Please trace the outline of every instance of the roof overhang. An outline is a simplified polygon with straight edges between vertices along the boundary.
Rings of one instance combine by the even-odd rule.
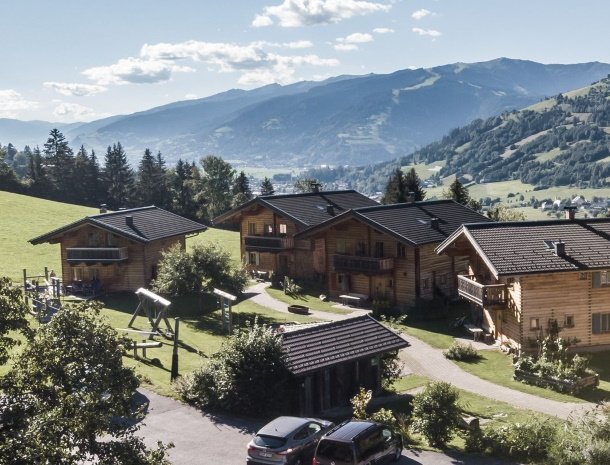
[[[32,245],[36,245],[51,242],[55,239],[58,239],[65,234],[71,231],[86,225],[90,225],[113,233],[119,236],[125,237],[131,240],[142,243],[148,243],[149,240],[135,234],[130,234],[120,229],[112,227],[104,223],[97,221],[92,218],[87,217],[51,231],[45,234],[41,235],[29,240]]]

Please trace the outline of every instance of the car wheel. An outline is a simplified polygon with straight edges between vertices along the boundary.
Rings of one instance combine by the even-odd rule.
[[[396,462],[399,461],[402,455],[402,448],[397,448],[394,455],[393,460],[394,461]]]

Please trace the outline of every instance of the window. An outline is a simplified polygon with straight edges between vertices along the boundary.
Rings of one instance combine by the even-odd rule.
[[[610,273],[605,270],[603,271],[599,271],[591,273],[592,277],[592,288],[598,288],[608,286],[610,286]]]
[[[387,282],[387,287],[389,288],[393,288],[393,280],[391,279],[390,278]]]
[[[83,279],[83,268],[74,268],[73,271],[73,280],[76,281],[82,281]]]
[[[274,233],[274,228],[272,224],[265,224],[264,227],[264,235],[268,236],[272,236]]]
[[[378,241],[376,242],[375,243],[375,252],[374,256],[377,258],[383,258],[384,256],[384,243],[379,241]]]
[[[280,235],[286,235],[287,233],[287,225],[285,224],[279,224],[279,231]]]
[[[106,234],[106,245],[109,247],[113,247],[114,243],[114,236],[112,233],[108,232]]]
[[[360,256],[366,256],[366,244],[363,242],[358,242],[356,245],[355,255]]]
[[[256,235],[256,223],[248,223],[248,234],[251,235]]]
[[[429,289],[429,278],[424,278],[422,281],[422,289],[426,290]]]
[[[579,272],[578,275],[578,279],[581,280],[588,280],[589,276],[588,277],[588,273],[584,272]]]
[[[540,329],[540,322],[539,318],[531,318],[530,321],[530,329],[532,330],[536,330]]]
[[[99,232],[91,232],[89,233],[88,234],[88,246],[91,247],[96,247],[100,246],[101,242],[101,236]]]
[[[397,244],[397,257],[400,258],[406,258],[406,248],[404,244],[398,243]]]
[[[595,334],[610,332],[610,313],[593,313],[592,316],[592,333]]]
[[[248,257],[248,264],[253,265],[259,265],[259,253],[255,252],[249,252]]]
[[[336,252],[340,254],[342,254],[346,253],[346,240],[344,239],[337,239],[336,244]]]
[[[568,328],[572,328],[575,326],[574,323],[574,316],[572,315],[565,315],[564,322],[564,327]]]
[[[91,280],[99,280],[99,269],[95,268],[88,268],[88,279]]]

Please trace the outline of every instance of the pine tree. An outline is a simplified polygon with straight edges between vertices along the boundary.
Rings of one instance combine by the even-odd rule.
[[[274,187],[271,181],[268,177],[265,177],[260,186],[262,196],[269,195],[274,195],[275,192]]]
[[[129,165],[124,151],[119,141],[118,143],[108,147],[105,158],[104,177],[104,181],[107,197],[106,202],[109,208],[115,210],[121,207],[129,206],[133,203],[134,181],[134,176],[133,171]]]
[[[93,149],[89,159],[88,170],[85,176],[86,180],[87,194],[87,201],[89,205],[95,206],[99,206],[102,201],[106,197],[105,188],[101,174],[100,168],[96,154]]]
[[[451,184],[448,189],[444,194],[445,197],[453,200],[463,205],[468,205],[470,200],[470,196],[467,188],[456,178]]]
[[[37,146],[34,150],[28,162],[28,169],[26,175],[30,182],[29,193],[34,196],[42,197],[49,196],[52,187],[47,175],[43,160],[43,157],[40,148]]]
[[[233,187],[233,195],[232,206],[235,207],[244,203],[251,199],[252,199],[252,193],[249,184],[249,180],[244,171],[241,171],[235,180]]]
[[[386,186],[385,193],[381,201],[382,204],[386,204],[403,203],[407,201],[407,191],[405,177],[400,167],[397,167],[390,177]]]
[[[423,201],[427,195],[421,186],[421,181],[414,168],[411,168],[407,173],[404,178],[405,186],[407,195],[414,195],[413,201]]]
[[[157,185],[157,174],[156,161],[151,151],[147,148],[144,153],[139,165],[137,175],[137,180],[136,195],[137,201],[140,206],[155,205],[155,192]]]
[[[74,183],[74,159],[73,152],[63,134],[57,129],[52,129],[48,139],[44,146],[44,163],[47,168],[49,179],[53,189],[56,193],[55,198],[62,200],[71,200],[77,197],[73,194],[72,188]]]
[[[87,181],[87,174],[89,171],[90,158],[88,153],[82,144],[81,147],[77,153],[74,160],[74,171],[80,175],[76,177],[72,190],[74,196],[78,203],[89,204],[89,199],[87,199],[88,190]]]
[[[154,199],[154,205],[164,208],[171,208],[171,195],[169,185],[169,178],[166,163],[160,151],[158,151],[155,163],[155,176],[157,185],[155,198]]]

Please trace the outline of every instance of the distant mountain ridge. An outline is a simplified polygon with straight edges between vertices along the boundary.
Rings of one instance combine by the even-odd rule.
[[[162,151],[169,162],[179,158],[194,159],[207,154],[217,154],[228,160],[241,160],[250,165],[283,166],[316,166],[321,164],[348,165],[365,165],[375,161],[390,160],[406,155],[441,137],[453,128],[465,125],[477,118],[485,118],[535,103],[548,96],[585,86],[610,74],[610,64],[596,62],[566,65],[547,65],[529,61],[502,58],[480,63],[456,63],[427,69],[403,70],[384,75],[340,76],[319,82],[301,82],[286,86],[270,85],[248,91],[234,89],[202,99],[177,102],[130,115],[116,116],[63,129],[74,146],[83,145],[100,150],[120,140],[132,160],[139,159],[145,147]],[[25,140],[16,138],[16,130],[0,119],[0,142],[22,146]],[[18,132],[32,138],[43,126],[39,125],[26,134],[24,126]],[[43,133],[34,140],[28,139],[30,145],[43,144],[47,135]]]

